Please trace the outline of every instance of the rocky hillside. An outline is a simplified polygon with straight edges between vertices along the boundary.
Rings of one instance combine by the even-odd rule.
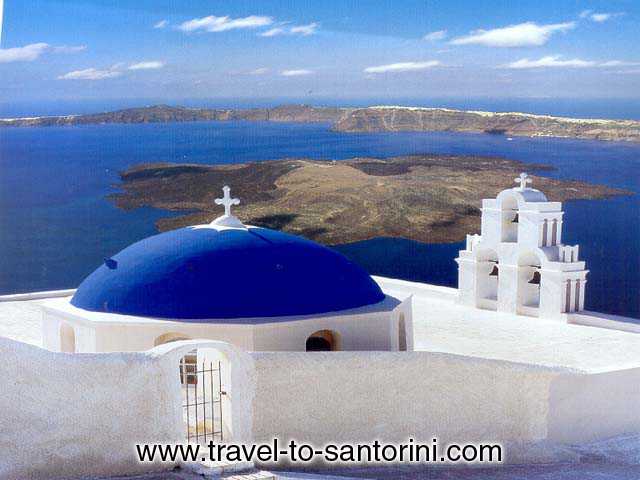
[[[520,162],[494,157],[437,155],[416,155],[383,159],[371,158],[356,158],[339,161],[318,161],[307,159],[293,159],[231,165],[145,164],[132,168],[121,174],[123,191],[111,197],[120,208],[127,209],[149,206],[182,213],[181,216],[160,219],[158,226],[162,230],[210,222],[223,212],[213,200],[220,196],[222,186],[228,184],[242,203],[233,209],[245,223],[279,229],[329,244],[344,243],[378,237],[402,237],[430,243],[464,240],[465,234],[479,230],[481,198],[494,196],[501,190],[515,185],[513,180],[526,166]],[[544,191],[553,200],[601,198],[630,192],[580,182],[564,181],[543,177],[534,177],[534,185]],[[540,170],[551,167],[527,164],[526,168]]]
[[[394,107],[367,107],[346,112],[334,125],[334,130],[346,132],[413,131],[444,131],[498,134],[511,136],[548,137],[560,137],[605,140],[630,141],[640,142],[640,121],[626,120],[577,119],[520,113],[502,113],[455,110],[436,108]]]
[[[151,123],[208,121],[215,120],[222,121],[235,120],[258,121],[300,122],[335,122],[342,116],[349,113],[351,109],[324,107],[314,107],[302,105],[286,105],[273,108],[238,109],[208,109],[177,107],[161,105],[133,108],[95,114],[7,119],[0,119],[0,126],[15,127],[72,125],[119,123]]]

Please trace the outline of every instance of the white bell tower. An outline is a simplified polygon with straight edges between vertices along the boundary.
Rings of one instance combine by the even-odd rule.
[[[578,261],[579,246],[562,245],[563,210],[561,202],[549,202],[543,193],[527,185],[533,180],[524,172],[515,181],[520,185],[500,192],[496,199],[484,199],[482,205],[481,235],[467,235],[466,248],[460,251],[457,259],[459,284],[459,303],[472,307],[544,318],[566,319],[566,314],[583,310],[587,272],[584,261]]]

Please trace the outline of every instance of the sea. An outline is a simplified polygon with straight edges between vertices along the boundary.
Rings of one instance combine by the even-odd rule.
[[[36,128],[0,128],[0,294],[73,288],[106,258],[135,241],[156,233],[155,221],[172,213],[149,208],[125,211],[116,208],[105,196],[120,189],[119,172],[133,165],[148,162],[185,162],[205,164],[224,164],[298,157],[332,161],[359,156],[385,157],[408,154],[433,153],[488,155],[553,166],[555,170],[529,173],[563,179],[574,179],[628,189],[635,194],[603,200],[568,201],[564,205],[563,241],[568,244],[580,244],[580,253],[589,270],[586,298],[586,309],[633,317],[640,324],[640,145],[620,142],[543,138],[532,138],[440,132],[382,133],[333,133],[328,124],[248,122],[197,122],[157,124],[116,124]],[[457,277],[455,259],[463,243],[427,244],[405,239],[379,238],[332,246],[373,274],[455,287]],[[429,100],[383,101],[372,99],[365,104],[409,104],[505,111],[518,111],[587,117],[640,119],[640,105],[636,102],[595,102],[563,101],[531,103],[451,102]],[[0,117],[71,113],[105,110],[130,104],[94,104],[0,105]],[[228,102],[232,106],[261,106],[265,103]],[[137,106],[157,102],[140,101]],[[206,106],[221,106],[212,101]]]

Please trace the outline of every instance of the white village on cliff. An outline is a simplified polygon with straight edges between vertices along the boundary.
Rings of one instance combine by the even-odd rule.
[[[314,444],[437,439],[441,442],[497,442],[504,446],[506,464],[576,460],[574,447],[640,433],[640,327],[628,319],[584,310],[589,275],[578,246],[562,243],[563,207],[532,186],[531,177],[522,173],[514,186],[482,202],[481,234],[467,235],[466,248],[458,253],[458,289],[372,276],[336,252],[309,240],[273,230],[245,225],[232,212],[238,203],[227,186],[218,202],[225,214],[207,224],[188,227],[145,238],[108,258],[74,290],[5,296],[0,303],[0,376],[13,387],[0,391],[1,450],[0,479],[127,475],[171,466],[138,463],[132,446],[141,442],[268,442],[275,437]]]

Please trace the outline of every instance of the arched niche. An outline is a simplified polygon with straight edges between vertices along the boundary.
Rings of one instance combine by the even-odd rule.
[[[65,322],[61,324],[60,329],[60,351],[68,353],[76,353],[76,341],[75,332],[72,326]]]
[[[307,352],[320,351],[335,351],[340,350],[340,337],[337,332],[330,330],[319,330],[308,336],[305,343],[305,348]]]

